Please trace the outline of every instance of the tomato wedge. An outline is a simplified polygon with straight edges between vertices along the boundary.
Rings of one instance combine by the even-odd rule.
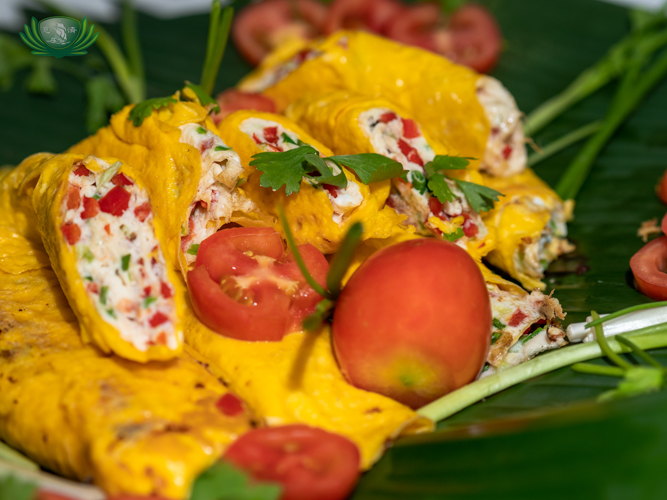
[[[342,29],[358,29],[365,30],[376,33],[383,33],[388,22],[400,13],[407,9],[399,0],[335,0],[332,4],[323,27],[324,34],[329,34]]]
[[[360,454],[357,446],[345,437],[301,424],[255,429],[241,436],[227,451],[224,458],[239,467],[245,469],[256,479],[281,483],[285,487],[280,500],[341,500],[347,497],[355,485],[359,475]]]
[[[662,301],[667,299],[667,273],[665,272],[667,268],[667,236],[662,236],[649,242],[632,257],[630,261],[630,265],[639,291],[643,294],[653,299]]]
[[[254,110],[272,113],[276,113],[276,107],[273,100],[260,94],[245,92],[233,89],[227,89],[216,96],[217,103],[220,107],[220,112],[212,115],[213,121],[217,124],[226,116],[236,111],[243,110]]]
[[[281,236],[273,228],[228,228],[220,231],[203,241],[199,248],[194,270],[189,272],[187,280],[195,313],[206,326],[223,335],[242,340],[263,341],[279,341],[285,334],[298,329],[304,318],[313,311],[321,298],[306,282],[293,258],[286,256]],[[312,244],[299,245],[299,250],[310,272],[319,283],[324,284],[329,265],[323,255]]]
[[[385,33],[388,37],[405,44],[417,46],[443,55],[455,62],[469,67],[480,72],[488,72],[495,64],[499,56],[502,44],[501,33],[493,15],[481,5],[468,3],[453,13],[447,24],[443,18],[440,6],[434,2],[414,6],[396,15],[388,21]]]
[[[298,38],[308,40],[315,38],[321,32],[321,27],[327,15],[327,7],[316,0],[267,0],[246,7],[238,14],[232,27],[232,36],[234,43],[244,58],[253,65],[257,65],[267,53],[284,41],[291,38]]]

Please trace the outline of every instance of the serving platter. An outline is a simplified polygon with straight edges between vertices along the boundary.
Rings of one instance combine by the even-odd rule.
[[[667,483],[662,479],[667,461],[667,395],[661,393],[605,404],[594,403],[595,397],[618,382],[613,379],[576,373],[565,368],[518,385],[475,405],[440,423],[437,433],[400,440],[360,482],[353,499],[510,498],[559,498],[667,498]],[[566,323],[583,320],[593,309],[603,313],[649,301],[633,289],[628,261],[643,244],[636,234],[641,221],[664,215],[665,209],[654,194],[654,185],[667,166],[667,81],[658,87],[621,129],[601,155],[579,195],[569,235],[577,245],[576,254],[553,264],[547,280],[568,313]],[[520,108],[526,113],[561,90],[628,31],[627,9],[593,0],[484,0],[499,20],[505,40],[505,50],[493,74],[514,94]],[[59,93],[53,97],[28,96],[22,88],[25,75],[19,75],[11,90],[0,94],[0,164],[15,164],[36,151],[59,152],[86,136],[83,85],[75,79],[56,72]],[[206,43],[207,17],[202,15],[164,21],[139,14],[140,38],[144,53],[149,97],[169,95],[186,80],[198,81]],[[532,139],[543,145],[567,132],[603,117],[614,90],[613,84],[573,108]],[[215,90],[231,86],[250,69],[231,44],[226,52]],[[535,171],[553,186],[580,146],[578,144],[539,164]],[[658,350],[654,355],[667,365],[667,350]],[[107,27],[114,36],[119,35],[117,25]]]

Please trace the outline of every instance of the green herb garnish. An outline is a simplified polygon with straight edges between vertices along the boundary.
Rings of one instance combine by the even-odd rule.
[[[93,281],[93,277],[91,276],[84,276],[84,279],[87,281],[91,282]]]
[[[493,318],[493,327],[499,330],[503,330],[504,329],[506,325],[503,324],[499,319],[495,318]]]
[[[111,317],[115,319],[117,318],[117,316],[115,312],[112,308],[110,308],[106,310],[106,313]]]
[[[128,271],[130,262],[131,258],[131,254],[127,254],[121,257],[121,269],[124,271]]]
[[[451,189],[447,181],[449,179],[442,174],[436,173],[428,178],[428,188],[436,197],[442,203],[455,201],[457,197],[455,193]]]
[[[422,172],[416,171],[410,171],[410,179],[414,189],[418,191],[421,194],[425,194],[427,182],[425,177]]]
[[[145,298],[143,303],[143,307],[146,308],[147,308],[153,303],[157,301],[157,298],[150,296],[146,298]]]
[[[100,292],[100,302],[102,305],[106,305],[107,301],[109,287],[107,286],[102,286]]]
[[[190,89],[194,92],[198,99],[200,104],[204,107],[208,109],[209,113],[213,111],[217,113],[220,112],[220,108],[216,100],[214,99],[207,93],[204,90],[201,86],[186,81],[185,87]]]
[[[232,149],[231,147],[221,146],[223,145],[219,145],[214,148],[214,151],[227,151]]]
[[[249,479],[247,473],[227,462],[222,461],[216,463],[197,477],[192,487],[190,500],[277,500],[282,492],[282,485],[266,482],[259,482]]]
[[[196,256],[198,252],[200,245],[201,244],[193,244],[188,248],[187,253],[191,255]]]
[[[503,195],[499,192],[485,186],[457,179],[455,179],[455,182],[464,194],[473,210],[478,213],[483,212],[487,212],[493,209],[494,202],[498,201],[498,197]]]
[[[201,135],[203,135],[207,132],[205,128],[201,126],[199,126],[198,128],[197,126],[196,132]]]
[[[94,254],[92,252],[89,247],[84,247],[82,251],[82,258],[88,262],[92,262],[95,258]]]
[[[0,499],[15,500],[31,500],[35,497],[37,489],[37,484],[17,478],[10,474],[0,478]]]
[[[341,168],[345,166],[353,170],[364,184],[375,182],[403,175],[402,164],[378,154],[364,154],[321,158],[316,150],[312,146],[306,145],[294,149],[283,152],[270,152],[255,154],[250,164],[263,173],[260,179],[260,186],[271,188],[276,191],[285,185],[285,192],[288,196],[300,190],[301,182],[304,178],[313,185],[329,184],[339,187],[347,187],[347,181],[343,171],[337,174],[326,162],[332,162]]]
[[[442,233],[442,238],[448,241],[453,242],[463,237],[464,236],[464,232],[461,227],[457,227],[455,231],[451,233]]]
[[[495,344],[496,341],[502,336],[502,332],[493,332],[491,338],[491,345]]]
[[[134,126],[137,127],[141,126],[145,118],[149,117],[154,109],[158,109],[162,107],[166,107],[170,105],[179,102],[173,97],[169,96],[167,97],[161,97],[149,99],[136,104],[129,114],[128,119],[132,121]]]

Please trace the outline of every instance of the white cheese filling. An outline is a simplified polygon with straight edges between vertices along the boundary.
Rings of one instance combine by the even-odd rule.
[[[181,135],[179,142],[187,144],[197,149],[201,153],[202,172],[196,195],[186,214],[186,222],[182,230],[181,248],[189,265],[194,263],[198,246],[204,239],[213,234],[223,225],[229,221],[236,210],[247,213],[256,210],[256,205],[238,192],[235,188],[244,169],[241,164],[238,154],[225,144],[220,137],[197,123],[189,123],[181,126]]]
[[[150,345],[162,344],[175,350],[181,340],[176,333],[176,313],[173,299],[174,289],[169,283],[165,260],[154,232],[152,210],[145,208],[148,201],[147,193],[135,184],[121,186],[130,195],[127,207],[119,216],[99,210],[94,216],[83,219],[85,198],[104,200],[105,195],[117,187],[110,178],[102,185],[97,185],[104,172],[75,175],[76,165],[68,177],[69,186],[79,190],[80,204],[75,208],[67,208],[68,198],[67,193],[63,198],[61,211],[63,224],[76,224],[82,232],[74,246],[77,260],[77,268],[88,297],[103,320],[117,329],[122,339],[130,343],[141,352],[146,351]],[[106,170],[110,167],[105,161],[88,156],[83,164],[95,163]]]
[[[521,120],[522,114],[519,110],[513,97],[497,79],[482,75],[476,82],[476,94],[479,101],[484,110],[490,126],[490,133],[487,141],[485,153],[480,165],[480,169],[494,176],[511,176],[522,172],[526,165],[526,153],[525,140]]]
[[[285,62],[268,69],[261,74],[258,78],[244,82],[242,90],[246,92],[250,92],[259,93],[277,84],[297,69],[305,62],[320,56],[322,52],[318,50],[306,50],[301,51]]]

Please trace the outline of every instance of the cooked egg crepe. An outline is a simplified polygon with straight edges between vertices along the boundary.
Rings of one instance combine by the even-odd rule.
[[[306,129],[309,133],[328,146],[338,155],[368,153],[382,154],[399,162],[407,172],[406,180],[399,178],[392,179],[392,190],[387,203],[398,212],[408,216],[404,224],[413,226],[419,233],[426,234],[446,235],[478,260],[495,247],[494,232],[487,229],[480,215],[472,208],[454,180],[444,179],[455,199],[440,203],[427,187],[424,166],[438,155],[458,156],[452,147],[434,139],[413,119],[398,107],[381,98],[373,98],[345,91],[335,91],[326,94],[312,95],[291,104],[286,111],[287,115]],[[448,176],[471,182],[482,183],[479,172],[466,170],[448,170]]]
[[[210,369],[228,383],[230,388],[254,409],[266,425],[275,426],[296,423],[303,423],[343,435],[352,440],[360,448],[362,469],[367,469],[378,460],[391,440],[400,436],[433,430],[433,422],[416,414],[413,410],[384,396],[355,388],[347,382],[339,369],[333,353],[329,329],[314,333],[295,332],[288,335],[279,342],[245,342],[218,335],[207,328],[192,315],[186,330],[187,350],[191,349],[210,365]]]
[[[141,178],[154,204],[155,215],[165,226],[168,257],[178,264],[184,274],[193,264],[199,244],[223,225],[257,209],[254,203],[243,196],[235,189],[243,170],[237,154],[220,139],[206,109],[196,102],[179,101],[156,109],[137,127],[130,117],[134,105],[127,106],[112,117],[109,126],[102,128],[94,135],[70,148],[70,152],[116,157],[133,169],[135,178]]]
[[[109,355],[82,343],[76,316],[70,308],[53,271],[47,267],[28,264],[22,271],[0,269],[0,438],[47,468],[70,478],[91,481],[110,494],[156,495],[164,498],[185,499],[195,477],[218,459],[237,436],[250,429],[254,417],[248,408],[238,415],[225,415],[215,405],[228,391],[213,375],[187,354],[168,362],[139,364]],[[24,236],[19,213],[0,211],[0,247],[8,258],[21,262],[23,253],[37,255],[45,249]],[[3,206],[18,193],[12,186],[19,176],[0,174],[0,202]],[[21,196],[29,200],[33,183],[25,183]]]
[[[390,236],[393,226],[399,224],[405,217],[397,214],[391,207],[383,207],[390,191],[389,180],[366,185],[360,182],[353,173],[343,168],[348,184],[345,188],[328,185],[312,184],[302,180],[299,192],[286,196],[284,188],[277,191],[259,186],[261,173],[249,165],[253,156],[258,153],[288,151],[304,143],[313,147],[324,157],[334,155],[329,149],[308,134],[293,122],[283,116],[253,111],[239,111],[229,115],[218,124],[218,131],[223,140],[237,151],[246,172],[247,181],[238,188],[258,206],[261,212],[272,217],[272,225],[280,234],[284,232],[277,215],[277,207],[282,204],[297,244],[310,243],[324,253],[331,253],[337,250],[350,226],[359,220],[365,226],[364,238],[385,237]]]
[[[498,242],[496,248],[486,256],[490,263],[503,270],[519,281],[528,290],[535,288],[543,289],[547,286],[541,280],[548,265],[561,255],[574,250],[574,246],[567,240],[567,223],[571,218],[573,207],[573,201],[563,202],[549,186],[536,176],[532,169],[527,169],[521,174],[507,178],[493,178],[486,175],[485,182],[492,188],[502,192],[505,196],[497,203],[493,210],[484,216],[485,225],[496,228]]]
[[[339,31],[322,41],[311,44],[308,49],[280,49],[268,56],[256,70],[241,81],[238,87],[247,92],[261,92],[274,100],[279,111],[285,109],[289,104],[310,94],[334,90],[348,90],[372,96],[381,96],[405,109],[437,139],[450,144],[458,150],[461,155],[482,160],[472,164],[493,175],[506,176],[521,172],[525,166],[526,154],[520,113],[512,96],[497,80],[477,73],[470,69],[453,63],[441,56],[419,48],[408,46],[365,32]]]
[[[134,180],[128,168],[119,161],[78,155],[48,155],[40,154],[27,158],[7,179],[32,193],[30,197],[37,219],[37,227],[64,292],[80,323],[83,340],[94,344],[105,352],[113,352],[127,359],[143,362],[154,359],[171,359],[181,352],[183,334],[178,320],[184,306],[182,299],[174,296],[175,273],[166,262],[160,246],[165,233],[161,221],[154,218],[151,203],[142,184]]]

